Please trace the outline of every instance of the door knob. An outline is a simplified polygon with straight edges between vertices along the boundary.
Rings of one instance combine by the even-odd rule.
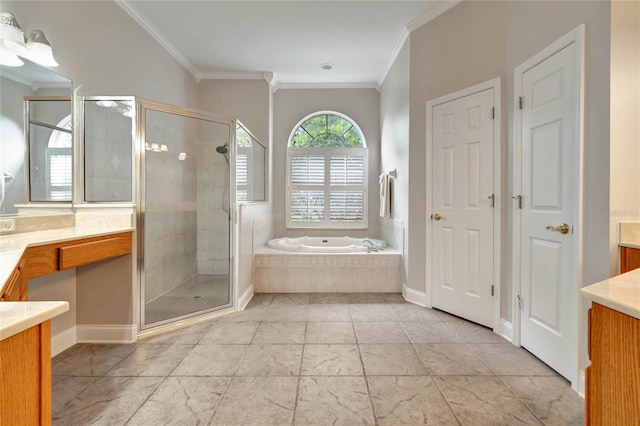
[[[438,221],[442,220],[446,220],[446,217],[443,216],[438,213],[434,213],[436,214],[432,214],[431,218],[434,220]]]
[[[547,230],[563,233],[561,234],[566,234],[569,232],[570,228],[568,224],[564,223],[563,223],[558,226],[553,226],[549,225],[544,228]]]

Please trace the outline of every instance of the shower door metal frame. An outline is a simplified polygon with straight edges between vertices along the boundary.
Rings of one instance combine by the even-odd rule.
[[[235,203],[236,199],[234,190],[236,181],[235,158],[236,153],[235,134],[236,120],[230,118],[219,116],[198,110],[136,97],[136,175],[137,189],[136,193],[137,247],[137,274],[139,310],[138,317],[138,332],[149,330],[231,308],[236,308],[237,300],[236,296],[237,290],[235,263]],[[159,112],[208,121],[229,126],[229,146],[230,152],[228,168],[229,181],[229,258],[228,267],[229,303],[219,306],[182,315],[145,325],[145,300],[146,286],[144,270],[145,230],[145,218],[146,210],[145,199],[146,195],[145,180],[145,166],[146,110],[151,110]]]

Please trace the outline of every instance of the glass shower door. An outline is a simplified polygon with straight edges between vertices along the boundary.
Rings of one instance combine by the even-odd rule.
[[[230,175],[229,158],[232,134],[232,123],[177,108],[141,102],[139,107],[141,144],[140,151],[140,206],[142,230],[141,243],[141,300],[142,328],[159,325],[205,312],[231,306],[230,230],[229,199]]]

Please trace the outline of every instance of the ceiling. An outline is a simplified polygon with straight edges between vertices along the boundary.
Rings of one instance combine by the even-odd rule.
[[[199,80],[205,78],[273,78],[279,84],[337,84],[369,86],[375,87],[380,84],[408,33],[454,5],[458,1],[401,1],[320,1],[300,0],[278,1],[242,1],[116,0],[120,6],[144,28]],[[334,67],[328,71],[322,69],[321,64],[331,63]]]

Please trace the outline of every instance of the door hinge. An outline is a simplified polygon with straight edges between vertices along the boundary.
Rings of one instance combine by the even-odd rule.
[[[518,309],[522,309],[522,300],[520,295],[517,295],[517,303]]]
[[[491,194],[490,196],[487,197],[491,200],[491,206],[492,208],[495,207],[495,194]]]
[[[512,198],[517,200],[517,205],[519,209],[522,209],[522,195],[516,195],[518,196],[513,196]]]
[[[521,95],[518,99],[518,105],[520,110],[524,109],[523,108],[523,98]]]
[[[494,285],[491,285],[491,296],[494,296]]]
[[[495,119],[495,107],[492,107],[491,112],[491,118],[494,119]]]

